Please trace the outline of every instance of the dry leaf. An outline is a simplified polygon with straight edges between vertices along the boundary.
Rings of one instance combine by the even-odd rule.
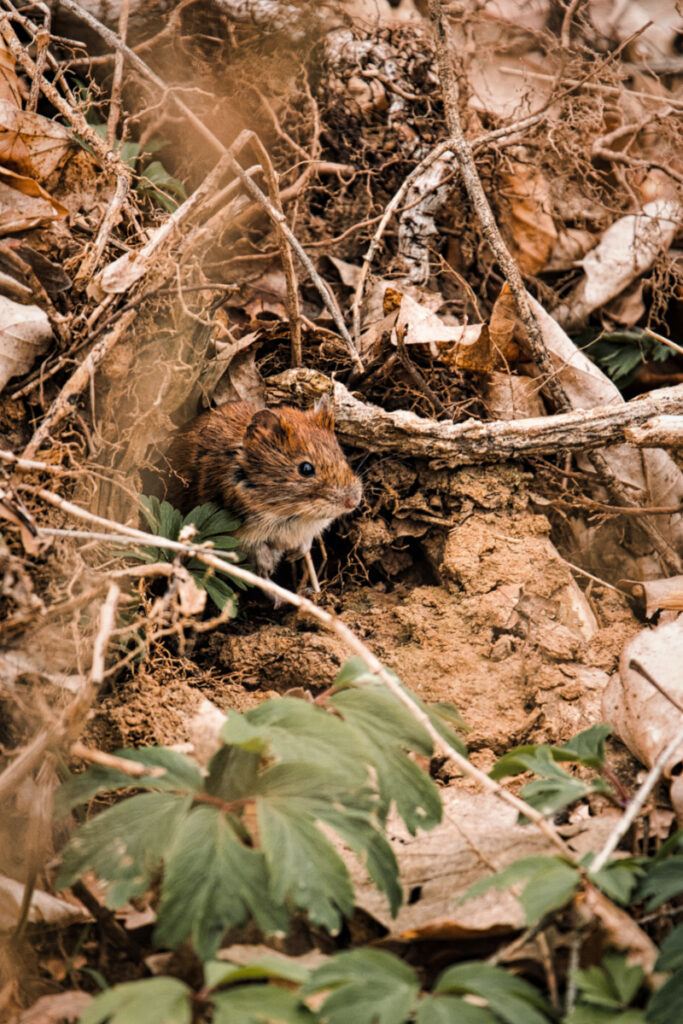
[[[603,696],[603,711],[606,721],[613,725],[619,737],[636,757],[649,768],[670,741],[680,725],[680,714],[671,701],[630,664],[635,660],[679,703],[683,706],[683,618],[679,617],[676,621],[641,631],[623,650],[620,660],[619,672],[611,678]],[[677,773],[683,757],[683,744],[670,757],[663,770],[664,776],[668,778]]]
[[[36,359],[46,351],[52,337],[52,331],[47,314],[37,306],[21,305],[0,294],[0,393],[11,378],[28,372]]]
[[[91,920],[90,914],[82,907],[58,898],[44,891],[35,889],[31,898],[28,920],[33,923],[65,926],[69,924]],[[14,879],[0,874],[0,932],[12,930],[18,922],[25,890],[25,886]]]
[[[566,301],[554,310],[553,317],[567,330],[581,326],[589,314],[620,294],[632,281],[646,271],[661,252],[669,248],[683,219],[683,205],[677,199],[662,197],[645,204],[637,214],[630,214],[617,220],[605,231],[599,244],[585,256],[581,263],[586,275]]]
[[[60,218],[67,217],[68,211],[64,206],[52,197],[33,179],[13,172],[5,168],[0,168],[0,236],[21,231],[48,224]]]
[[[385,926],[392,937],[403,940],[457,938],[502,932],[523,927],[524,915],[518,902],[509,891],[491,893],[456,907],[456,902],[474,882],[522,857],[550,852],[550,845],[540,832],[518,825],[516,810],[490,794],[470,795],[454,788],[443,791],[444,817],[442,823],[430,832],[412,836],[395,817],[389,821],[388,836],[397,858],[406,899],[396,919],[391,918],[384,896],[368,881],[365,871],[351,857],[346,858],[356,889],[356,905]],[[496,829],[491,829],[491,821],[496,821]]]
[[[599,923],[604,935],[604,946],[622,950],[627,953],[628,962],[632,965],[639,964],[648,975],[652,974],[659,951],[652,941],[640,927],[628,912],[618,907],[594,886],[590,885],[577,897],[575,904],[580,916],[589,924]],[[659,984],[664,979],[659,975]]]
[[[519,161],[512,161],[512,171],[501,176],[500,185],[499,204],[501,209],[500,222],[508,237],[512,253],[524,274],[535,274],[544,268],[553,250],[557,237],[557,233],[551,212],[552,206],[549,187],[543,173],[529,164]]]
[[[597,241],[597,235],[585,229],[575,228],[561,228],[558,235],[550,257],[545,267],[546,272],[556,272],[569,270],[578,265],[588,251],[594,247]]]
[[[11,55],[4,40],[0,39],[0,100],[6,101],[17,107],[22,107],[22,100],[19,82],[16,72],[14,59]]]
[[[12,1022],[12,1024],[62,1024],[76,1022],[94,997],[82,991],[71,990],[62,993],[43,996],[35,1003]]]
[[[72,133],[64,126],[41,115],[19,109],[15,104],[6,99],[0,99],[0,163],[9,165],[18,172],[38,181],[43,181],[64,162],[75,145]]]
[[[538,381],[530,377],[500,372],[489,372],[482,388],[482,396],[488,416],[495,419],[508,420],[544,416],[546,411],[539,393]]]
[[[487,326],[482,324],[454,326],[445,324],[439,316],[404,293],[396,320],[396,330],[402,329],[404,344],[409,345],[419,344],[427,346],[432,354],[439,357],[446,365],[476,371],[486,371],[501,363],[497,353],[492,353]]]

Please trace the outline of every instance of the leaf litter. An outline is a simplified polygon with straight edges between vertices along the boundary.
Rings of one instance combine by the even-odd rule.
[[[184,422],[206,399],[263,398],[267,381],[292,365],[292,308],[275,232],[261,206],[225,173],[202,190],[217,155],[211,136],[227,149],[245,127],[257,129],[276,169],[285,218],[345,314],[358,304],[363,374],[357,374],[331,304],[300,265],[295,273],[304,366],[346,381],[364,407],[408,412],[436,421],[537,419],[552,411],[524,329],[447,150],[413,181],[379,238],[375,232],[388,203],[445,133],[439,79],[423,6],[403,0],[396,10],[379,4],[372,18],[351,4],[310,11],[270,4],[198,6],[178,5],[156,23],[131,4],[131,38],[155,73],[180,88],[181,110],[132,64],[119,96],[130,119],[118,124],[106,102],[110,84],[86,70],[102,44],[81,21],[49,42],[71,85],[62,94],[71,123],[50,90],[54,68],[10,45],[36,35],[38,15],[9,18],[2,67],[2,183],[10,217],[0,208],[0,270],[10,277],[0,332],[0,448],[47,465],[18,475],[6,461],[2,608],[7,638],[31,658],[14,658],[2,698],[8,714],[7,765],[20,752],[34,723],[63,706],[55,692],[79,681],[98,637],[98,615],[122,559],[101,543],[84,550],[73,537],[55,537],[47,553],[18,544],[26,505],[39,528],[74,525],[36,492],[47,487],[112,522],[139,524],[135,501],[176,423]],[[471,758],[486,770],[514,744],[560,743],[603,718],[602,694],[621,657],[620,686],[634,685],[624,662],[629,642],[657,644],[657,629],[643,631],[619,581],[636,579],[646,588],[675,578],[681,514],[656,514],[657,529],[642,533],[644,516],[618,513],[625,500],[584,451],[452,469],[443,459],[412,459],[399,448],[380,456],[351,434],[343,436],[353,464],[363,463],[365,508],[326,540],[323,600],[425,701],[455,703],[468,724]],[[640,61],[672,59],[672,14],[647,27],[632,4],[627,18],[606,18],[607,5],[588,3],[560,33],[545,4],[473,6],[450,27],[464,60],[463,119],[495,218],[522,272],[556,373],[576,410],[620,404],[621,392],[581,351],[580,331],[609,340],[615,322],[675,335],[680,315],[680,159],[676,149],[677,73],[624,72]],[[104,684],[81,735],[101,751],[151,744],[200,746],[193,717],[201,706],[212,722],[277,695],[322,696],[349,654],[338,636],[324,634],[305,614],[279,616],[249,596],[240,617],[203,629],[197,585],[179,565],[173,601],[133,577],[109,642]],[[518,902],[486,902],[453,909],[469,882],[520,855],[522,828],[511,819],[492,835],[493,806],[446,767],[435,765],[448,811],[445,824],[410,839],[391,827],[389,836],[403,869],[406,905],[394,922],[374,889],[356,889],[356,939],[501,942],[522,927]],[[676,452],[613,445],[598,449],[635,507],[680,508],[682,486]],[[625,697],[613,698],[609,716],[633,754],[648,765],[656,756],[621,718]],[[35,983],[22,991],[2,988],[3,1010],[27,1005],[44,991]],[[440,862],[444,851],[470,860],[474,843],[478,861],[465,877]],[[98,351],[77,389],[63,392],[86,352]],[[657,678],[673,671],[667,643],[653,653]],[[29,60],[47,84],[40,102],[31,93]],[[243,171],[262,158],[255,147],[238,152]],[[633,776],[636,763],[617,747],[624,772]],[[520,122],[508,135],[485,140],[507,122]],[[335,917],[320,895],[320,925]],[[676,383],[676,354],[661,383]],[[648,370],[639,354],[632,389]],[[261,826],[276,833],[282,824],[273,813]],[[84,75],[88,100],[72,103]],[[23,802],[11,793],[8,806],[20,815]],[[186,110],[208,129],[198,136]],[[319,843],[302,825],[299,842]],[[531,854],[542,837],[527,830]],[[297,942],[316,945],[305,927]]]

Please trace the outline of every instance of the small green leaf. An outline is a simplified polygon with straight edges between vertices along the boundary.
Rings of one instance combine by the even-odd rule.
[[[80,1016],[78,1024],[146,1024],[190,1024],[192,1017],[192,992],[187,985],[177,979],[169,977],[160,977],[119,984],[97,995]]]
[[[266,985],[249,985],[213,994],[212,999],[215,1009],[212,1024],[272,1024],[316,1024],[319,1018],[302,1002],[298,994],[281,987]]]
[[[441,995],[439,996],[426,996],[419,1002],[416,1018],[416,1024],[499,1024],[500,1018],[496,1016],[487,1008],[475,1005],[455,996]]]
[[[611,861],[597,873],[591,875],[592,880],[610,899],[624,906],[630,905],[636,889],[645,872],[641,862],[633,858],[623,858],[625,859]],[[581,861],[590,869],[590,863],[593,858],[592,854]]]
[[[552,1012],[540,993],[527,982],[503,969],[481,962],[466,962],[446,969],[439,978],[433,994],[446,993],[461,995],[472,994],[484,999],[493,1013],[507,1024],[547,1024],[552,1018]]]
[[[592,1006],[583,1005],[574,1008],[568,1016],[563,1019],[563,1024],[648,1024],[644,1011],[631,1009],[624,1012]]]
[[[475,882],[457,902],[461,903],[479,896],[494,888],[499,891],[523,880],[527,883],[518,898],[525,911],[528,926],[534,924],[547,914],[563,907],[572,897],[579,887],[581,877],[579,871],[572,865],[558,857],[544,856],[533,856],[519,859],[498,873]]]
[[[605,759],[605,739],[614,732],[612,725],[597,724],[578,734],[560,748],[573,756],[573,760],[577,761],[586,767],[598,770],[603,766]]]
[[[679,924],[661,943],[659,955],[655,965],[656,972],[674,971],[683,967],[683,924]]]
[[[645,908],[648,912],[683,893],[683,854],[676,854],[650,866],[636,893],[636,901],[646,900]]]
[[[312,971],[288,957],[273,955],[260,957],[245,965],[238,965],[223,961],[211,961],[204,965],[205,985],[211,989],[226,985],[232,985],[244,981],[266,980],[273,979],[286,981],[299,986],[306,983]]]
[[[366,949],[337,954],[316,970],[302,990],[305,995],[332,988],[319,1011],[321,1018],[332,1024],[403,1024],[409,1017],[419,992],[419,984],[414,970],[392,955],[383,951]]]
[[[681,1008],[683,1004],[683,971],[679,970],[675,973],[654,993],[647,1006],[645,1014],[648,1024],[681,1024]]]

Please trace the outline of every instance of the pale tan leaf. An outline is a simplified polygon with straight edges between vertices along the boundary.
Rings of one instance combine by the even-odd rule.
[[[0,236],[48,224],[57,219],[66,217],[68,212],[65,207],[51,196],[32,178],[14,173],[6,168],[0,168]]]
[[[0,295],[0,393],[10,378],[27,372],[32,366],[36,358],[46,351],[52,336],[52,330],[46,313],[36,305],[24,306]]]
[[[62,993],[46,995],[40,998],[28,1009],[12,1022],[12,1024],[62,1024],[76,1022],[94,997],[82,991],[71,990]]]
[[[544,268],[553,250],[558,235],[551,212],[552,206],[549,188],[545,177],[541,171],[527,163],[518,160],[512,162],[512,169],[501,176],[501,187],[498,201],[500,209],[500,224],[509,241],[511,250],[522,271],[528,274],[535,274]]]
[[[17,107],[21,107],[22,100],[18,77],[16,73],[14,59],[11,55],[4,40],[0,39],[0,100],[5,100]]]
[[[29,922],[63,926],[68,924],[90,920],[90,914],[82,907],[58,898],[41,890],[34,890],[31,899],[29,913]],[[8,931],[15,927],[19,919],[25,888],[23,884],[9,877],[0,874],[0,931]]]

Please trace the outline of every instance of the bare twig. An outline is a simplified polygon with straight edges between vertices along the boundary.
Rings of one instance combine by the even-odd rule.
[[[107,146],[112,149],[116,140],[116,133],[121,111],[121,94],[123,78],[124,56],[123,51],[117,50],[110,99],[110,108],[107,122],[106,139]],[[130,0],[122,0],[118,25],[118,32],[122,43],[126,44],[130,5]]]
[[[100,625],[94,642],[90,677],[90,682],[97,687],[103,680],[105,668],[105,655],[111,632],[114,628],[116,612],[120,596],[120,589],[117,583],[112,581],[109,586],[107,595],[100,612]]]
[[[134,779],[144,777],[160,777],[166,774],[166,769],[158,766],[148,766],[96,749],[88,747],[80,741],[75,741],[70,748],[70,756],[116,770]]]
[[[115,189],[104,216],[96,238],[92,245],[88,250],[74,279],[73,285],[75,289],[79,289],[90,280],[98,265],[113,229],[119,221],[123,204],[130,188],[131,178],[130,173],[122,173],[117,175]]]

